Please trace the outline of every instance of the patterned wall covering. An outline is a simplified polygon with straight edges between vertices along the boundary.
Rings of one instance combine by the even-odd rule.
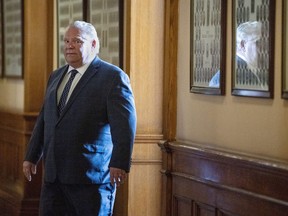
[[[109,62],[119,66],[119,0],[90,0],[90,17],[88,18],[90,21],[96,28],[100,42],[100,57],[105,60]]]
[[[66,64],[62,53],[63,49],[63,37],[65,29],[69,23],[75,20],[84,20],[83,11],[87,11],[88,16],[87,21],[92,23],[96,28],[100,42],[100,53],[99,55],[102,59],[119,66],[119,0],[90,0],[88,3],[88,8],[83,8],[83,0],[59,0],[58,5],[59,45],[58,47],[59,51],[59,66]]]
[[[268,73],[270,68],[269,63],[269,56],[270,50],[269,43],[270,45],[269,32],[269,8],[270,0],[237,0],[236,7],[236,26],[238,26],[242,23],[249,21],[257,21],[261,23],[261,38],[257,42],[258,55],[258,59],[257,68],[251,69],[256,76],[257,80],[249,79],[249,82],[243,82],[243,79],[236,79],[236,85],[239,87],[243,87],[249,89],[249,87],[266,90],[268,89],[269,75]],[[245,70],[238,66],[237,70],[240,77],[245,76]]]
[[[220,45],[221,37],[221,0],[198,0],[195,2],[194,13],[194,34],[195,36],[194,41],[195,45],[194,48],[194,58],[193,62],[194,77],[194,85],[203,87],[208,86],[211,79],[216,72],[219,71],[220,67],[221,43]]]
[[[5,23],[3,30],[4,32],[4,45],[5,43],[4,51],[5,55],[3,60],[5,65],[5,76],[21,76],[22,72],[22,16],[21,0],[3,0],[3,12],[4,14],[3,19],[3,23]]]
[[[59,42],[58,49],[58,66],[62,66],[66,64],[66,62],[63,55],[63,41],[64,33],[66,28],[72,21],[79,20],[83,20],[83,7],[82,0],[58,0],[58,17],[57,15],[58,21],[58,44]]]

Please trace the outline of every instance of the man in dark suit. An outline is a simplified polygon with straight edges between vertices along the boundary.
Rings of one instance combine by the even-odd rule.
[[[261,28],[262,24],[257,21],[251,21],[240,24],[238,27],[236,33],[236,71],[235,82],[237,85],[258,87],[259,89],[263,88],[263,84],[260,79],[256,72],[258,68],[258,57],[259,51],[256,43],[261,37]],[[220,71],[218,70],[211,79],[209,83],[209,87],[214,87],[219,88],[220,82]]]
[[[130,169],[131,157],[136,130],[136,114],[133,94],[128,76],[119,68],[102,60],[98,57],[99,49],[99,42],[95,28],[91,24],[81,21],[76,21],[67,27],[64,37],[64,55],[68,64],[54,71],[49,78],[43,105],[31,137],[23,165],[23,173],[30,182],[32,174],[36,174],[36,165],[43,156],[44,168],[44,181],[41,193],[40,204],[40,215],[50,216],[57,215],[81,216],[98,215],[112,215],[116,191],[116,187],[124,182]]]

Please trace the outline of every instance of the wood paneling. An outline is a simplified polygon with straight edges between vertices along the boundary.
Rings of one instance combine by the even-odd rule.
[[[129,215],[134,216],[134,215],[141,216],[156,216],[160,215],[161,209],[161,176],[160,171],[162,164],[161,156],[161,152],[157,144],[164,137],[161,135],[137,134],[133,151],[132,160],[132,164],[128,179],[125,184],[121,186],[117,192],[114,215],[117,216]]]
[[[22,171],[22,164],[27,142],[31,134],[33,126],[37,116],[36,113],[23,114],[4,111],[0,111],[0,168],[0,204],[1,214],[12,216],[17,215],[38,215],[38,206],[41,183],[41,168],[38,167],[38,175],[33,180],[33,185],[28,183],[24,178]]]
[[[125,0],[125,31],[124,35],[125,41],[125,57],[124,55],[125,66],[124,70],[129,74],[134,93],[137,112],[137,133],[132,158],[132,165],[125,191],[119,191],[118,196],[123,196],[115,206],[115,215],[124,216],[159,216],[161,211],[161,176],[160,172],[162,159],[160,151],[157,144],[163,138],[163,89],[164,57],[165,35],[164,24],[165,8],[166,0]],[[120,205],[128,207],[120,209]]]
[[[171,212],[167,214],[166,208],[162,210],[162,216],[164,211],[166,215],[181,216],[185,215],[189,216],[214,215],[212,216],[227,215],[253,216],[257,215],[266,216],[274,215],[281,216],[287,215],[288,209],[288,163],[283,161],[274,161],[264,158],[257,158],[254,156],[230,152],[220,149],[206,148],[202,146],[189,143],[172,142],[168,143],[161,142],[160,145],[164,154],[169,160],[163,161],[163,168],[162,173],[169,179],[171,184],[170,191],[163,191],[171,197],[167,201],[166,206],[172,205]]]
[[[161,152],[158,147],[157,143],[164,137],[160,135],[137,135],[133,153],[132,158],[132,167],[129,179],[129,199],[129,214],[127,215],[148,216],[146,215],[156,216],[160,215],[161,209],[161,176],[160,171],[162,164],[161,156]]]
[[[177,73],[178,39],[178,20],[179,0],[166,0],[165,3],[164,30],[164,53],[163,92],[163,135],[165,140],[172,141],[174,140],[176,135],[177,107]],[[162,156],[163,163],[162,168],[162,183],[161,206],[162,210],[161,212],[161,216],[166,216],[171,215],[172,208],[171,203],[172,196],[171,195],[171,186],[172,184],[170,176],[167,167],[170,167],[171,163],[171,158],[167,156],[166,151],[164,149]],[[163,149],[167,143],[163,143]]]
[[[163,133],[166,140],[171,140],[175,139],[176,132],[177,98],[177,66],[178,44],[178,14],[179,0],[165,0],[165,16],[164,29],[165,33],[164,37],[165,41],[164,52],[164,67],[163,100],[163,107],[164,105],[163,114]]]
[[[24,3],[24,80],[24,112],[39,112],[42,104],[48,78],[53,69],[53,45],[56,41],[52,39],[54,35],[53,21],[54,13],[53,14],[54,1],[45,1],[25,0]]]
[[[137,1],[132,0],[130,6],[131,19],[129,20],[130,24],[130,51],[127,50],[130,60],[127,73],[130,75],[131,83],[134,93],[137,112],[137,133],[146,135],[153,134],[162,134],[163,130],[162,126],[163,96],[164,45],[164,0],[153,0]]]

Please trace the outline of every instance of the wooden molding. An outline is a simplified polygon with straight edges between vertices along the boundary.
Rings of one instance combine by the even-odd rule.
[[[13,216],[20,215],[38,215],[38,211],[42,172],[41,166],[38,165],[37,174],[33,179],[33,183],[29,184],[24,178],[22,171],[22,164],[24,155],[26,150],[26,146],[30,137],[37,117],[37,113],[20,113],[0,110],[0,165],[1,169],[0,174],[0,207],[4,215],[9,215]]]
[[[163,129],[164,139],[170,140],[174,140],[176,135],[176,127],[177,95],[177,72],[178,38],[178,10],[179,0],[165,0],[165,34],[164,57],[164,69],[163,98]]]
[[[164,152],[169,161],[163,161],[163,169],[171,175],[164,175],[167,180],[172,182],[171,187],[165,193],[171,197],[166,198],[166,206],[173,206],[169,209],[172,216],[191,215],[241,215],[245,216],[252,215],[274,215],[281,216],[287,215],[288,209],[288,189],[287,185],[288,179],[288,163],[284,161],[273,160],[265,158],[260,158],[255,156],[228,151],[224,149],[218,149],[190,143],[176,141],[166,143],[165,149],[162,142],[162,151],[168,148],[169,150]]]

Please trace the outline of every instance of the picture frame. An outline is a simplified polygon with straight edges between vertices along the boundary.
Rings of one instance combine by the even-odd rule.
[[[266,98],[273,98],[274,94],[274,44],[275,8],[275,0],[233,0],[232,31],[232,62],[233,66],[232,73],[232,95],[239,96]]]
[[[66,61],[63,54],[64,44],[64,34],[67,26],[72,22],[76,20],[85,20],[84,8],[85,4],[86,1],[80,0],[72,0],[74,1],[68,0],[58,0],[57,3],[57,38],[58,36],[57,45],[57,55],[58,67],[62,66],[66,64]]]
[[[100,43],[100,50],[99,57],[104,60],[118,66],[123,69],[123,36],[124,32],[123,28],[124,24],[124,0],[74,0],[73,2],[70,0],[57,0],[58,43],[58,66],[62,66],[66,63],[65,59],[63,55],[63,40],[65,29],[70,22],[77,20],[82,20],[93,24],[96,29]]]
[[[226,55],[226,29],[227,7],[227,2],[224,0],[197,0],[191,1],[190,34],[190,93],[196,93],[212,95],[225,95],[225,81],[226,69],[225,65]]]
[[[4,44],[3,41],[3,30],[2,32],[3,25],[2,18],[3,14],[2,5],[2,1],[0,1],[0,78],[3,78],[3,53],[4,55],[2,45]]]
[[[282,21],[283,25],[282,44],[283,44],[282,55],[282,96],[283,99],[288,99],[288,58],[288,43],[287,39],[288,35],[288,14],[287,16],[288,10],[288,4],[286,0],[283,0],[283,8],[282,6],[283,12]]]
[[[101,59],[118,66],[123,69],[123,48],[124,40],[123,42],[124,12],[124,0],[88,0],[87,21],[91,23],[95,26],[100,42],[100,51],[99,55]]]
[[[5,25],[2,25],[3,37],[2,42],[3,40],[2,47],[2,53],[5,53],[2,58],[3,64],[2,63],[3,76],[7,78],[23,78],[23,19],[23,0],[2,0],[2,12],[3,10],[2,19],[2,23]]]

